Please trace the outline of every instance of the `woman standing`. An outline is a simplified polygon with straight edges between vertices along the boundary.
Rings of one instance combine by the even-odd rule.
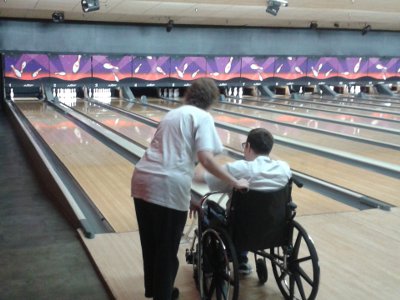
[[[167,113],[160,123],[149,147],[142,158],[136,165],[132,178],[131,193],[134,200],[142,248],[144,270],[145,296],[157,300],[168,300],[178,298],[179,290],[173,287],[179,264],[177,256],[180,241],[186,220],[190,201],[190,190],[196,162],[199,161],[208,172],[226,182],[233,188],[241,189],[248,188],[248,181],[241,179],[236,179],[216,163],[213,156],[222,152],[223,147],[215,128],[213,118],[207,111],[219,97],[219,91],[213,80],[208,78],[202,78],[195,81],[187,91],[184,105]]]

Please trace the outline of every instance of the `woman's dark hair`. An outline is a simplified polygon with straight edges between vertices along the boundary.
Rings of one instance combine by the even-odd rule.
[[[186,104],[192,105],[202,109],[208,109],[218,98],[220,94],[219,90],[215,83],[213,79],[207,78],[202,78],[195,80],[186,92],[185,99]]]
[[[263,128],[255,128],[257,129],[252,129],[249,133],[247,139],[247,143],[249,143],[252,150],[257,154],[264,154],[268,155],[271,151],[274,143],[274,139],[272,134],[267,130]]]

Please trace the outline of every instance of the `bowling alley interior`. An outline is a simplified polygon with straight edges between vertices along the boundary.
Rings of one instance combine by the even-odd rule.
[[[242,146],[250,130],[261,127],[272,133],[275,142],[269,158],[288,162],[295,181],[290,198],[298,207],[290,206],[292,217],[286,220],[288,243],[249,253],[250,274],[240,274],[230,245],[217,234],[213,244],[225,260],[210,272],[207,263],[207,236],[201,229],[203,211],[187,219],[178,252],[179,267],[175,283],[181,300],[236,299],[246,300],[309,299],[400,299],[400,126],[400,0],[246,0],[153,0],[0,0],[0,75],[1,79],[0,118],[0,299],[124,299],[145,300],[142,250],[135,207],[131,194],[131,177],[136,165],[150,145],[159,124],[167,113],[184,105],[187,90],[198,78],[212,78],[218,88],[219,96],[209,111],[224,150],[214,158],[222,165],[244,158]],[[193,181],[191,188],[192,201],[200,201],[210,191],[207,185]],[[230,194],[209,197],[224,207]],[[263,233],[266,228],[256,228],[254,232]]]

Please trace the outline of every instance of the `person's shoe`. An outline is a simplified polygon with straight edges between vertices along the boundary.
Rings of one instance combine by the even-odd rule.
[[[252,268],[250,264],[246,263],[240,263],[238,269],[239,274],[245,275],[249,275],[252,271]]]
[[[179,298],[179,293],[180,293],[178,288],[174,287],[171,295],[171,300],[175,300]]]

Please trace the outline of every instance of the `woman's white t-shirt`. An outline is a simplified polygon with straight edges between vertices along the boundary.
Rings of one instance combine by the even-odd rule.
[[[132,178],[131,187],[131,195],[135,198],[140,198],[149,202],[170,208],[186,212],[189,208],[190,198],[190,190],[198,151],[209,151],[215,154],[221,153],[224,148],[216,131],[213,118],[208,112],[191,105],[184,105],[167,113],[164,118],[160,123],[149,147],[141,159],[136,165]]]

